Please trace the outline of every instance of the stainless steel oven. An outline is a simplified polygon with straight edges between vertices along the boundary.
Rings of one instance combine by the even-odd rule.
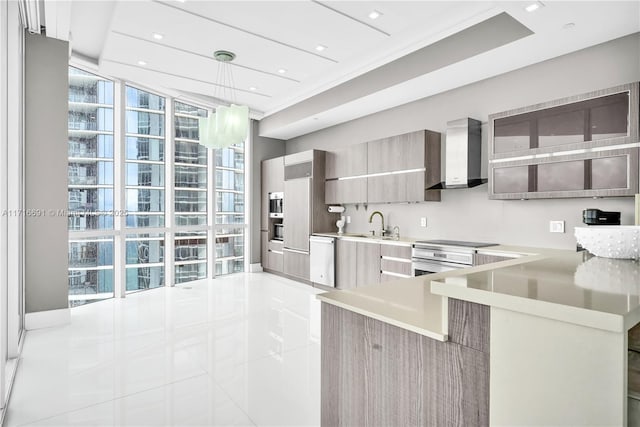
[[[274,218],[283,218],[283,206],[284,192],[273,192],[269,194],[269,217]]]
[[[473,266],[473,257],[477,248],[495,245],[487,243],[466,242],[439,240],[417,242],[413,245],[412,254],[412,272],[413,276],[417,276],[454,270]]]

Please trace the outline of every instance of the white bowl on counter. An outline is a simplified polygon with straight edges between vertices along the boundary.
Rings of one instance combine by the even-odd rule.
[[[577,243],[594,255],[601,257],[621,259],[640,259],[640,226],[604,226],[587,226],[575,227],[574,232]]]

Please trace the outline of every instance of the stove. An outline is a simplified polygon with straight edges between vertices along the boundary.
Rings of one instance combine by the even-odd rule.
[[[470,248],[480,248],[498,245],[494,243],[471,242],[465,241],[443,240],[428,240],[426,241],[418,241],[414,243],[423,245],[437,245],[450,246]]]
[[[473,260],[476,249],[496,245],[495,243],[490,243],[444,240],[415,241],[412,250],[412,270],[414,276],[436,273],[454,270],[473,266]]]

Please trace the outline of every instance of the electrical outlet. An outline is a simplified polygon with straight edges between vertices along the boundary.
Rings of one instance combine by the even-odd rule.
[[[420,226],[423,227],[427,227],[427,218],[425,217],[421,217],[420,220]]]
[[[351,216],[346,216],[346,223],[349,224],[351,223]]]
[[[565,221],[559,220],[561,221],[550,221],[549,224],[549,231],[552,233],[564,233],[565,231]]]

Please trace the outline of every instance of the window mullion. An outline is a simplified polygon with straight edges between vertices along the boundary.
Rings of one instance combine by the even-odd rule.
[[[175,174],[174,170],[175,152],[175,130],[174,107],[174,98],[167,98],[165,105],[165,157],[165,226],[166,230],[165,235],[165,286],[175,286],[175,250],[174,239],[176,226],[175,221],[174,209],[175,205],[175,192],[174,188]]]
[[[126,142],[125,133],[126,120],[125,97],[125,84],[121,81],[116,81],[114,93],[114,188],[114,209],[118,212],[123,213],[126,207],[126,193],[124,190],[126,182],[126,162],[126,150],[125,146]],[[126,215],[114,215],[114,289],[116,297],[124,298],[126,294],[126,274],[125,269],[126,245],[124,233],[126,226]]]

